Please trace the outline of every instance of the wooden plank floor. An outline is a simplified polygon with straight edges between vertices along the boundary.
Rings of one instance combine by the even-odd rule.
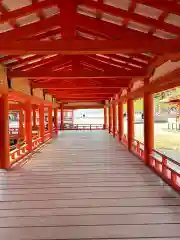
[[[5,240],[27,240],[78,239],[133,239],[150,240],[154,239],[167,240],[176,240],[180,239],[180,199],[178,195],[166,185],[137,159],[115,140],[105,132],[101,131],[96,131],[92,132],[66,132],[62,134],[50,144],[46,145],[41,151],[32,156],[32,160],[22,168],[7,172],[0,171],[0,239]]]

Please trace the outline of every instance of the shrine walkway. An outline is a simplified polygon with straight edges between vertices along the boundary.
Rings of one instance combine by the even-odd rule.
[[[0,171],[0,239],[7,240],[22,240],[83,239],[132,239],[151,240],[155,239],[166,240],[176,240],[180,239],[180,199],[177,193],[176,193],[161,180],[137,158],[131,154],[105,131],[96,131],[92,132],[65,132],[61,134],[49,144],[42,149],[36,152],[28,163],[21,168],[17,168],[8,172]]]

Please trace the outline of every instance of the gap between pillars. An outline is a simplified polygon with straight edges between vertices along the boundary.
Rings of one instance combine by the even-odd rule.
[[[118,105],[118,127],[119,135],[118,133],[119,141],[122,141],[124,133],[124,121],[123,108],[123,104],[121,101]]]
[[[56,108],[54,108],[54,125],[56,134],[58,134],[58,109]]]
[[[132,99],[128,99],[127,104],[127,111],[128,125],[127,123],[128,127],[127,131],[128,135],[127,133],[128,137],[128,150],[130,151],[132,150],[132,146],[134,138],[134,101]]]
[[[61,105],[61,117],[60,130],[64,130],[64,107],[62,103]]]
[[[42,105],[44,104],[40,105],[39,110],[39,134],[42,140],[43,143],[44,141],[44,134],[45,128],[44,113],[44,105]]]
[[[108,106],[104,105],[104,129],[107,129],[107,107]]]
[[[30,101],[27,101],[25,104],[25,138],[27,146],[28,152],[31,152],[32,150],[32,106]]]
[[[50,134],[52,138],[53,123],[52,120],[53,117],[52,116],[52,106],[49,106],[48,109],[48,131]]]
[[[22,137],[24,136],[24,132],[23,121],[24,117],[23,116],[23,111],[22,107],[19,111],[19,136]]]

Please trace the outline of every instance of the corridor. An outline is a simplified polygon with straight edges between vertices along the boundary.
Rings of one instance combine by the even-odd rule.
[[[61,133],[58,138],[52,140],[52,142],[46,145],[35,153],[30,161],[21,168],[17,168],[8,172],[0,171],[0,239],[5,240],[28,240],[89,239],[132,239],[151,240],[155,239],[168,240],[176,240],[180,239],[180,199],[178,194],[176,193],[161,180],[137,158],[130,153],[105,131],[83,132],[72,132],[71,131]]]

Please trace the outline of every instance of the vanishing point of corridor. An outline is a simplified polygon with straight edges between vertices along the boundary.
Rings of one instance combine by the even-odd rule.
[[[49,144],[45,145],[43,151],[39,150],[35,153],[30,161],[21,168],[17,168],[8,172],[1,171],[0,176],[0,239],[5,240],[28,240],[76,239],[139,239],[143,240],[147,239],[176,240],[180,239],[180,199],[176,193],[161,180],[137,158],[130,153],[114,139],[104,131],[96,131],[92,132],[65,132],[61,134]]]

